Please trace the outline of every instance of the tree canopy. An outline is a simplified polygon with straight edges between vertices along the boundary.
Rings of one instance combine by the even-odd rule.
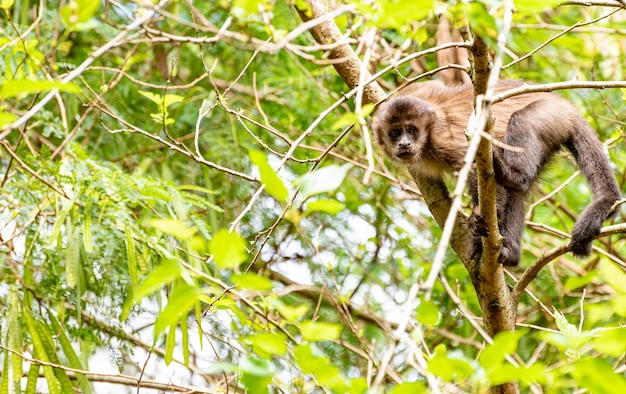
[[[626,6],[623,1],[538,1],[280,0],[186,1],[1,0],[0,5],[0,301],[0,393],[215,392],[284,393],[334,392],[451,393],[469,392],[598,393],[626,392],[626,228],[623,208],[604,228],[589,259],[576,259],[566,250],[573,223],[592,198],[571,154],[558,154],[528,200],[521,267],[489,266],[485,276],[476,277],[462,252],[470,200],[456,175],[439,184],[422,179],[386,159],[371,137],[370,118],[380,101],[400,87],[434,78],[450,84],[497,78],[530,81],[537,90],[554,91],[572,101],[604,142],[620,188],[625,191]],[[507,301],[509,316],[491,316],[487,307]],[[459,217],[445,230],[450,211]]]

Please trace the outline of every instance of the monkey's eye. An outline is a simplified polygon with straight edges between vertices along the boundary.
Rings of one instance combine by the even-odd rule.
[[[409,126],[407,130],[409,134],[412,134],[410,135],[416,134],[418,130],[417,129],[415,126]]]
[[[394,128],[389,132],[389,136],[392,138],[396,138],[400,136],[401,134],[401,130],[398,128]]]

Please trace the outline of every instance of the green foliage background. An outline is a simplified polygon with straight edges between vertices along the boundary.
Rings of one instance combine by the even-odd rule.
[[[364,392],[377,389],[394,392],[482,392],[492,385],[515,380],[527,391],[559,393],[588,388],[592,393],[626,392],[624,369],[626,298],[626,244],[620,234],[597,242],[598,252],[584,262],[563,255],[539,274],[520,303],[518,332],[498,336],[490,346],[480,332],[480,308],[466,271],[456,255],[448,254],[444,272],[447,284],[438,283],[431,301],[407,299],[410,287],[428,274],[440,234],[405,170],[390,164],[376,149],[374,172],[367,183],[367,130],[346,125],[359,118],[353,101],[342,100],[347,88],[306,30],[283,42],[301,23],[293,4],[304,7],[305,1],[163,1],[158,14],[136,2],[3,0],[0,39],[0,270],[1,392],[96,392],[114,377],[128,375],[133,378],[118,382],[119,390],[162,389],[158,382],[210,392],[229,390],[256,392]],[[561,35],[528,58],[505,67],[502,76],[542,83],[571,80],[624,80],[626,13],[622,8],[518,0],[505,64],[535,50],[550,38],[581,21],[599,20]],[[335,20],[356,49],[364,33],[374,28],[377,39],[370,49],[372,72],[396,64],[380,81],[386,89],[441,65],[434,55],[403,63],[409,54],[435,46],[440,15],[457,27],[466,23],[491,44],[502,24],[500,2],[380,1],[349,2],[356,6]],[[522,268],[566,239],[553,229],[567,233],[589,199],[587,186],[580,175],[529,211]],[[576,104],[606,144],[619,183],[624,190],[626,159],[624,144],[624,89],[561,91]],[[569,156],[561,155],[542,179],[532,203],[561,186],[577,168]],[[69,84],[60,81],[110,41],[116,44],[99,56]],[[10,126],[53,90],[52,100],[17,128]],[[116,38],[132,22],[148,13],[148,22]],[[101,373],[98,362],[114,366],[117,372]],[[404,332],[395,331],[405,317],[411,321]],[[511,284],[522,271],[511,271]]]

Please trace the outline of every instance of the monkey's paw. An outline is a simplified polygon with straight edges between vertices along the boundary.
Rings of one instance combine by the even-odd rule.
[[[485,237],[489,236],[489,231],[486,220],[481,216],[477,214],[472,214],[469,219],[468,224],[469,229],[472,234],[477,237],[481,236]]]

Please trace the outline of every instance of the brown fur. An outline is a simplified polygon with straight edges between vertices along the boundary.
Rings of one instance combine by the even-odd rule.
[[[620,197],[620,192],[611,170],[602,145],[587,122],[579,116],[575,107],[566,100],[550,93],[532,93],[513,97],[492,106],[495,138],[507,145],[522,148],[523,153],[494,147],[494,167],[496,171],[499,225],[505,240],[499,261],[506,265],[517,265],[521,256],[520,245],[524,224],[523,198],[553,154],[564,145],[572,152],[594,195],[594,201],[581,215],[575,225],[570,246],[575,255],[582,256],[590,254],[592,241],[599,232],[604,220],[612,214],[611,207]],[[474,94],[472,85],[466,84],[451,87],[433,81],[411,85],[384,104],[378,111],[372,125],[377,140],[389,158],[406,165],[424,176],[437,177],[457,171],[462,167],[468,144],[465,133],[473,107]],[[485,235],[480,216],[475,214],[471,221],[475,235],[471,249],[474,255],[480,253],[480,235]],[[501,92],[523,85],[517,81],[501,81],[495,91]],[[470,192],[476,205],[477,201],[475,177],[471,176]]]

